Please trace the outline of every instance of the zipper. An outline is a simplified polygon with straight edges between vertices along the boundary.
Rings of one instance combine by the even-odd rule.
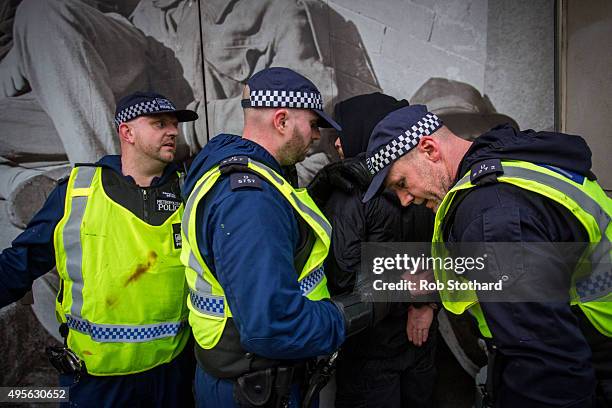
[[[148,222],[149,221],[148,214],[148,204],[147,202],[148,198],[147,191],[146,189],[141,189],[142,193],[143,201],[143,216],[144,220]]]

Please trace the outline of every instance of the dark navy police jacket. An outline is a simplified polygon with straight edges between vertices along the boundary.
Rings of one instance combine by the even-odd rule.
[[[595,387],[594,371],[591,362],[591,349],[580,326],[586,319],[579,310],[572,310],[567,302],[547,302],[544,298],[541,303],[480,303],[495,343],[502,357],[499,361],[497,373],[500,384],[496,398],[500,407],[529,407],[533,406],[562,407],[578,407],[589,406]],[[568,210],[543,196],[506,183],[493,183],[471,189],[463,198],[450,221],[452,225],[444,241],[467,242],[588,242],[587,233],[579,222]],[[591,152],[581,137],[549,132],[517,131],[509,126],[498,126],[476,139],[459,165],[457,179],[461,178],[476,164],[486,159],[518,160],[558,167],[560,173],[579,182],[585,177],[591,177]],[[572,273],[571,262],[560,255],[558,259],[542,258],[541,262],[552,263],[558,268],[557,278],[568,283]],[[607,358],[612,361],[609,339],[607,349]],[[593,361],[593,365],[601,367],[601,362]]]
[[[294,254],[299,243],[298,223],[292,207],[276,188],[260,177],[256,176],[261,182],[253,187],[242,187],[232,190],[229,175],[223,175],[196,208],[196,232],[200,253],[223,288],[240,335],[241,343],[245,350],[270,359],[299,359],[328,354],[337,349],[344,339],[344,320],[332,302],[309,300],[301,294],[294,265]],[[279,163],[260,145],[235,135],[221,134],[212,139],[196,157],[189,170],[183,190],[185,199],[200,178],[210,169],[226,158],[237,155],[247,156],[268,166],[282,175]]]

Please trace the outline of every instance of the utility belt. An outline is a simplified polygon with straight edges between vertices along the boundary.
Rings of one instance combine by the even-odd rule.
[[[225,379],[234,379],[244,374],[278,367],[287,363],[283,361],[268,359],[245,351],[241,346],[239,333],[232,318],[228,318],[221,337],[217,344],[211,349],[205,349],[199,346],[196,341],[195,348],[195,354],[198,364],[207,372],[215,377]]]
[[[244,374],[235,379],[234,394],[234,398],[240,407],[267,407],[272,408],[289,407],[292,386],[297,385],[303,393],[308,370],[307,363],[303,362],[292,366],[281,366]]]
[[[268,407],[272,408],[289,407],[292,388],[296,387],[299,391],[301,398],[299,405],[304,408],[309,408],[318,397],[320,391],[334,375],[338,350],[327,358],[322,358],[317,361],[313,359],[290,366],[281,366],[244,374],[235,379],[234,398],[240,407]]]
[[[234,390],[234,397],[241,407],[281,407],[288,406],[292,385],[298,385],[301,389],[305,386],[310,366],[306,361],[298,361],[294,362],[269,359],[247,352],[241,346],[239,333],[232,318],[228,318],[220,340],[212,349],[204,349],[195,343],[195,355],[199,365],[209,374],[215,377],[229,380],[235,383]]]

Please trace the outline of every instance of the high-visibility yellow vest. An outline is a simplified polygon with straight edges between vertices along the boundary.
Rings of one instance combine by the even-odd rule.
[[[501,161],[504,173],[497,177],[497,181],[511,184],[546,197],[568,209],[580,222],[588,234],[590,245],[583,257],[588,263],[579,262],[578,270],[574,271],[570,296],[572,305],[578,305],[595,328],[607,337],[612,337],[612,272],[611,267],[612,201],[595,181],[589,180],[585,177],[582,185],[548,168],[523,161]],[[491,334],[475,292],[464,291],[459,295],[461,300],[457,300],[457,295],[447,290],[441,290],[440,295],[445,308],[456,314],[460,314],[469,309],[477,320],[482,335],[490,338]],[[457,193],[475,187],[470,180],[470,172],[456,183],[444,198],[436,215],[432,250],[435,256],[442,256],[443,230],[445,218]],[[452,272],[437,268],[435,270],[436,279],[445,283],[452,277]],[[589,266],[590,271],[583,271],[584,264]]]
[[[219,342],[228,318],[233,317],[222,287],[205,262],[199,249],[196,234],[196,208],[220,177],[221,173],[218,165],[204,174],[195,185],[187,201],[182,225],[183,243],[181,259],[185,267],[185,271],[190,293],[187,304],[190,310],[189,321],[196,340],[203,349],[211,349]],[[330,248],[331,226],[305,189],[295,189],[275,171],[261,163],[248,158],[248,168],[266,180],[280,192],[298,214],[309,226],[315,234],[316,240],[302,270],[296,273],[296,279],[299,283],[302,295],[313,301],[329,298],[329,293],[326,285],[327,281],[323,269],[323,263]]]
[[[187,293],[183,267],[180,261],[180,249],[173,234],[178,234],[183,208],[182,203],[161,226],[150,225],[110,198],[104,190],[101,167],[81,166],[73,169],[67,185],[64,215],[53,232],[57,267],[62,284],[56,305],[57,318],[70,328],[67,340],[68,347],[84,362],[88,373],[101,376],[130,374],[144,371],[172,360],[182,351],[190,336],[187,324],[188,309],[185,304]]]

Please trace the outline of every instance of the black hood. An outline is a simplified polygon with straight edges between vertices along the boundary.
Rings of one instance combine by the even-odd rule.
[[[472,145],[460,163],[457,178],[461,177],[467,173],[474,164],[487,159],[518,160],[558,167],[587,177],[592,180],[596,178],[591,172],[591,151],[583,138],[579,136],[553,132],[536,132],[532,130],[519,131],[506,124],[495,127],[474,140]]]
[[[346,158],[354,157],[367,150],[368,141],[375,126],[389,113],[410,104],[405,100],[397,100],[390,96],[377,92],[375,93],[356,96],[336,104],[334,110],[334,119],[341,125],[342,131],[338,133],[342,144],[343,152]]]

